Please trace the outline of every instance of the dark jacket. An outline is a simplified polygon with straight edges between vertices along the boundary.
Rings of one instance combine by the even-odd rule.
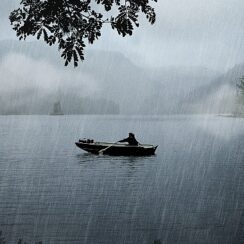
[[[134,138],[136,137],[130,136],[129,137],[119,141],[120,142],[128,142],[129,145],[137,145],[140,143]]]

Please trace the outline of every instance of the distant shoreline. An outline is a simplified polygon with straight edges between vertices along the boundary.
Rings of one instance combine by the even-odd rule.
[[[109,113],[105,114],[101,113],[86,113],[82,114],[0,114],[0,116],[46,116],[50,117],[69,116],[75,116],[80,115],[89,116],[87,115],[94,116],[98,116],[96,115],[105,116],[112,116],[110,115],[117,116],[142,116],[149,117],[168,116],[175,116],[179,115],[191,116],[197,115],[216,116],[221,117],[240,118],[244,118],[244,114],[237,115],[233,114],[227,114],[209,113],[178,113],[160,114],[132,114],[114,113]]]
[[[244,118],[244,114],[239,114],[241,115],[236,114],[238,115],[234,114],[218,114],[218,116],[223,117],[237,118]]]

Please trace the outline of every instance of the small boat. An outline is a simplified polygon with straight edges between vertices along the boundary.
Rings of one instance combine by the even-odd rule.
[[[119,143],[98,142],[94,142],[93,140],[80,140],[79,141],[75,143],[77,147],[81,148],[81,149],[90,153],[97,154],[99,154],[102,150],[104,154],[118,156],[143,156],[154,155],[156,150],[158,146],[156,146],[145,144],[140,144],[137,146]]]
[[[52,115],[64,115],[64,114],[61,108],[61,104],[59,100],[58,102],[54,103],[53,107],[53,111],[49,114]]]

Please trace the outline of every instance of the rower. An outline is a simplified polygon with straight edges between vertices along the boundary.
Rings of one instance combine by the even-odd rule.
[[[134,134],[133,133],[129,133],[129,137],[126,138],[122,140],[118,141],[119,142],[128,142],[129,145],[138,146],[139,144],[139,143],[136,139]]]

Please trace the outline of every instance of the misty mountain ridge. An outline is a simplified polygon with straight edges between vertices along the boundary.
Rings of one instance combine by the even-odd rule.
[[[190,93],[189,97],[183,101],[185,109],[189,111],[187,112],[193,113],[197,112],[202,113],[216,113],[216,111],[219,113],[228,113],[232,114],[235,113],[239,113],[244,114],[244,101],[238,101],[236,84],[238,83],[240,79],[244,74],[244,63],[235,65],[235,66],[228,71],[211,82],[210,84],[201,86],[200,88],[196,89]]]
[[[102,113],[114,113],[147,114],[176,113],[187,112],[196,112],[194,106],[200,103],[206,107],[204,97],[210,94],[209,89],[214,91],[224,84],[223,77],[227,80],[232,79],[235,73],[235,69],[231,74],[222,75],[218,72],[204,67],[171,67],[154,68],[140,67],[133,63],[121,53],[117,52],[110,52],[99,50],[87,50],[85,56],[86,60],[78,65],[80,66],[74,69],[72,65],[68,67],[64,67],[64,61],[60,58],[60,54],[55,47],[51,47],[39,42],[0,41],[0,64],[1,78],[0,83],[3,88],[0,92],[0,98],[3,102],[0,106],[0,113],[6,113],[22,110],[16,106],[22,104],[26,113],[47,113],[47,105],[42,105],[44,101],[50,105],[58,99],[61,100],[65,113],[99,113],[100,109]],[[32,104],[32,108],[28,108],[28,104]]]

